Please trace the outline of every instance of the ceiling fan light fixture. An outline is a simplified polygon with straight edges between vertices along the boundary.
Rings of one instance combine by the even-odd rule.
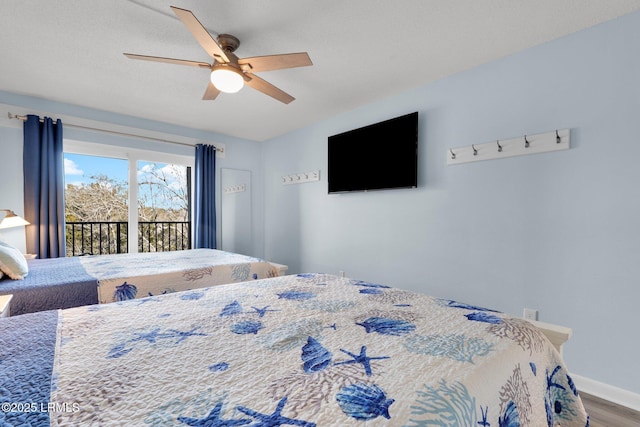
[[[210,70],[210,79],[202,99],[207,100],[214,100],[221,92],[234,93],[242,89],[246,81],[248,86],[285,104],[292,102],[295,98],[253,73],[259,72],[300,67],[313,65],[307,52],[303,52],[239,58],[234,53],[240,44],[239,38],[229,34],[219,34],[216,40],[191,11],[173,6],[171,8],[179,20],[183,23],[213,60],[212,64],[197,61],[127,53],[123,54],[130,59],[143,60],[189,66]]]
[[[229,93],[235,93],[242,89],[244,85],[244,79],[241,72],[234,69],[234,68],[224,65],[216,65],[212,70],[210,78],[213,85],[222,92]]]

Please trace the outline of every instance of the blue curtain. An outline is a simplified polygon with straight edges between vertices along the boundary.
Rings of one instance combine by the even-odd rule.
[[[62,122],[58,119],[54,125],[51,118],[45,117],[41,122],[38,116],[28,115],[24,125],[23,169],[24,179],[24,207],[25,219],[32,224],[26,227],[26,246],[27,252],[37,254],[39,258],[65,257],[64,188],[63,149],[63,133]]]
[[[214,146],[210,145],[197,144],[195,152],[195,174],[194,197],[194,248],[216,248],[216,222],[215,199],[215,159],[216,150]]]

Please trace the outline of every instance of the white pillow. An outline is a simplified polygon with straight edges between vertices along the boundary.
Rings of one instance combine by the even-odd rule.
[[[0,241],[0,270],[12,279],[17,280],[23,279],[28,273],[28,264],[23,254],[16,248],[4,242]]]

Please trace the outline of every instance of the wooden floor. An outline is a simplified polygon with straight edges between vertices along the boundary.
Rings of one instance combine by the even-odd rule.
[[[625,407],[620,406],[594,396],[581,392],[580,395],[586,410],[590,416],[590,427],[640,427],[640,412],[635,411]]]

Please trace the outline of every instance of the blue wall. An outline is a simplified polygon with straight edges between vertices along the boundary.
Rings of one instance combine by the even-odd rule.
[[[524,307],[540,310],[540,320],[572,327],[575,334],[564,349],[567,361],[573,373],[640,394],[638,307],[640,299],[640,125],[640,13],[636,13],[341,115],[267,142],[263,148],[265,171],[265,256],[289,265],[291,272],[318,271],[333,273],[343,270],[350,277],[396,285],[400,287],[495,308],[520,316]],[[327,195],[327,136],[414,111],[420,112],[419,189]],[[567,151],[452,166],[445,165],[448,148],[549,131],[571,127],[571,149]],[[282,186],[281,175],[321,169],[321,182]],[[377,167],[385,170],[384,152]]]

